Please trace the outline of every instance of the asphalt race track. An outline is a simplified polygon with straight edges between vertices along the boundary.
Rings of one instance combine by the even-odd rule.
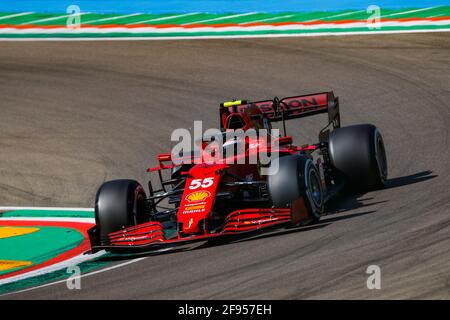
[[[134,178],[146,183],[145,168],[156,163],[156,153],[171,150],[170,134],[174,128],[191,128],[194,120],[204,120],[204,127],[216,127],[218,122],[218,103],[231,98],[259,99],[329,90],[333,90],[340,98],[343,125],[368,122],[376,124],[383,134],[388,154],[390,180],[386,189],[344,198],[330,205],[330,213],[317,225],[268,234],[254,239],[187,251],[151,256],[126,266],[83,278],[81,290],[68,290],[64,283],[3,297],[13,299],[190,299],[267,298],[272,299],[334,298],[367,299],[390,298],[450,298],[450,130],[450,33],[302,38],[177,41],[55,42],[0,42],[0,204],[5,205],[46,206],[93,206],[96,189],[103,181],[118,178]],[[326,116],[290,121],[288,127],[298,144],[314,142]],[[366,268],[374,264],[381,267],[382,290],[368,290]]]

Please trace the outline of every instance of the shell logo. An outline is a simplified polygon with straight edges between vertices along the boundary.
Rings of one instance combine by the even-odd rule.
[[[209,197],[210,197],[211,193],[208,191],[194,191],[196,192],[191,192],[191,193],[187,195],[185,199],[190,202],[194,202],[203,201]]]

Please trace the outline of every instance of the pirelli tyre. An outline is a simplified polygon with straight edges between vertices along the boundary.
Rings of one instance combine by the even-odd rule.
[[[150,215],[146,214],[145,205],[146,194],[142,186],[137,181],[125,179],[120,180],[114,180],[103,183],[97,192],[95,204],[95,218],[101,244],[107,244],[108,240],[108,234],[115,231],[139,224],[148,221]]]
[[[382,188],[385,184],[388,173],[388,169],[386,157],[386,153],[382,136],[379,130],[373,124],[360,124],[340,128],[335,130],[330,134],[329,141],[329,154],[332,166],[338,176],[342,177],[347,185],[352,189],[366,190],[370,190]]]
[[[303,197],[310,217],[313,221],[318,221],[324,210],[324,196],[321,182],[319,172],[311,159],[303,155],[290,155],[281,157],[280,156],[278,165],[272,164],[271,165],[268,177],[268,189],[272,202],[275,207],[285,207],[290,205],[294,201]]]

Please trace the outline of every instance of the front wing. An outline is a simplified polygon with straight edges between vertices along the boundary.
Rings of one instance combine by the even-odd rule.
[[[291,223],[291,209],[262,209],[250,209],[238,210],[231,213],[226,217],[220,232],[181,237],[179,236],[167,239],[165,236],[163,225],[157,221],[153,221],[120,230],[109,234],[107,243],[100,244],[100,242],[96,235],[96,227],[90,229],[88,233],[91,241],[91,252],[96,252],[100,250],[106,250],[114,252],[123,252],[150,251],[180,246],[196,242],[209,240],[216,238],[242,234],[243,235],[264,229],[283,226]]]

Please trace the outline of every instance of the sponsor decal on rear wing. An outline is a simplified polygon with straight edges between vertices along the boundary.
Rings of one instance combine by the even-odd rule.
[[[322,93],[310,94],[306,95],[287,97],[280,100],[276,98],[272,100],[267,100],[252,102],[250,102],[243,100],[228,102],[221,104],[221,108],[228,108],[230,112],[239,112],[244,113],[247,108],[257,106],[264,116],[265,116],[272,122],[300,118],[322,113],[329,113],[329,122],[333,124],[335,127],[339,127],[339,106],[338,97],[335,97],[333,92],[324,92]]]

